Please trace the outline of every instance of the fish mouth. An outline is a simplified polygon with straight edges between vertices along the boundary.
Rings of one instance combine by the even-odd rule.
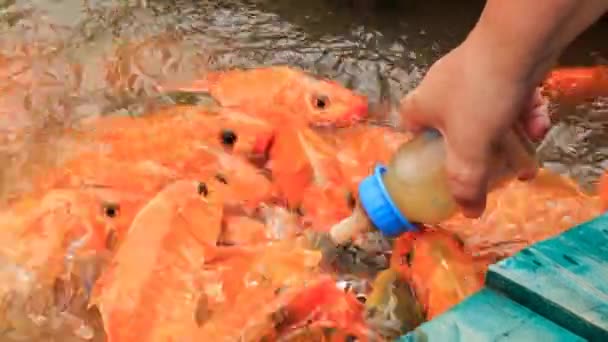
[[[263,168],[266,164],[270,158],[270,152],[274,144],[275,138],[274,134],[269,134],[267,135],[262,135],[257,138],[255,145],[252,151],[247,158],[249,162],[258,167]]]
[[[346,126],[363,121],[365,119],[369,116],[369,105],[367,101],[363,101],[362,103],[356,106],[345,115],[342,120],[340,120],[339,124]]]
[[[368,118],[369,116],[369,106],[366,100],[360,104],[355,106],[351,106],[348,110],[343,112],[342,114],[331,117],[326,117],[322,119],[318,119],[311,123],[310,124],[311,127],[320,128],[340,128],[347,127],[360,122]]]

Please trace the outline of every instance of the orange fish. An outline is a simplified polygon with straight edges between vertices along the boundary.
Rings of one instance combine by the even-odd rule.
[[[544,93],[553,99],[561,103],[574,104],[600,97],[608,96],[608,66],[603,66],[585,67],[568,67],[558,68],[550,72],[544,81],[543,86]]]
[[[299,208],[303,216],[301,221],[305,227],[312,229],[316,231],[327,232],[334,225],[351,214],[355,204],[355,199],[350,191],[344,186],[335,183],[330,185],[320,186],[313,184],[306,188],[303,194],[303,198]]]
[[[317,279],[321,257],[320,252],[305,249],[295,239],[261,244],[232,255],[225,254],[208,261],[204,268],[208,285],[205,292],[207,296],[208,319],[203,322],[197,336],[201,340],[230,340],[241,338],[246,341],[257,341],[263,336],[276,336],[278,323],[282,321],[283,308],[293,296],[299,292],[304,284]],[[227,249],[219,246],[218,250]]]
[[[378,163],[382,163],[387,164],[393,155],[402,144],[406,143],[412,139],[412,134],[398,131],[389,127],[366,125],[361,124],[350,127],[334,130],[329,130],[322,134],[323,138],[333,142],[337,149],[336,156],[341,173],[354,196],[358,198],[358,185],[362,180],[373,172],[373,167]]]
[[[74,337],[76,327],[81,327],[83,334],[90,330],[86,307],[90,292],[113,247],[111,230],[116,228],[111,206],[95,195],[69,189],[57,189],[40,196],[24,196],[0,214],[0,223],[2,227],[0,253],[3,265],[0,269],[0,296],[8,300],[1,307],[3,329],[11,330],[11,335],[33,340],[43,339],[52,331],[63,338]],[[53,328],[40,320],[39,316],[54,322]]]
[[[249,245],[269,240],[269,237],[266,233],[266,225],[262,221],[243,215],[225,215],[223,221],[223,226],[221,240],[222,244],[235,245]]]
[[[274,115],[279,114],[288,119],[311,124],[317,126],[347,126],[365,118],[368,113],[368,103],[366,97],[355,93],[336,82],[314,76],[296,68],[285,66],[273,66],[245,70],[239,69],[209,73],[204,79],[195,81],[191,85],[178,88],[183,91],[208,91],[221,105],[226,107],[237,106],[247,108],[249,112],[258,115]],[[278,108],[278,111],[268,112],[268,108]]]
[[[319,134],[308,134],[309,139],[302,141],[307,142],[323,141],[323,144],[317,143],[311,145],[319,150],[318,154],[324,156],[324,163],[311,164],[319,170],[318,175],[325,175],[316,179],[322,180],[313,182],[302,194],[303,198],[300,206],[311,226],[316,229],[324,231],[350,214],[356,203],[358,195],[358,183],[372,172],[374,165],[380,162],[387,163],[399,146],[412,138],[409,134],[398,132],[387,127],[370,126],[361,124],[346,128],[328,130]]]
[[[352,208],[352,200],[349,190],[344,182],[336,156],[336,147],[327,142],[311,128],[285,124],[276,135],[270,150],[268,167],[272,174],[273,182],[277,187],[279,193],[286,201],[289,208],[299,208],[304,216],[304,223],[313,229],[324,231],[338,221],[348,216]]]
[[[215,245],[220,235],[223,204],[221,191],[216,190],[223,185],[216,181],[204,183],[184,180],[169,185],[147,204],[134,219],[128,234],[113,259],[112,263],[103,273],[95,288],[93,302],[101,312],[109,342],[132,341],[165,341],[192,337],[198,328],[195,315],[204,284],[200,271],[209,256],[209,248]]]
[[[602,211],[599,197],[585,194],[574,181],[545,169],[540,169],[536,178],[525,182],[513,180],[491,192],[488,196],[486,209],[483,215],[478,219],[468,219],[459,214],[439,225],[443,228],[457,234],[464,242],[467,250],[477,255],[483,256],[506,257],[533,243],[553,236],[599,215]]]
[[[152,158],[165,164],[178,163],[185,157],[189,156],[190,151],[198,145],[203,144],[223,148],[227,152],[253,159],[264,157],[275,129],[269,123],[234,109],[221,109],[217,111],[212,111],[201,107],[189,106],[173,106],[142,117],[115,116],[102,118],[91,122],[92,134],[85,134],[84,138],[96,143],[101,143],[101,149],[116,159],[130,160],[136,159]]]
[[[68,165],[62,167],[77,176],[86,170],[89,184],[94,181],[99,183],[101,175],[107,174],[115,183],[119,179],[125,181],[116,187],[144,190],[142,186],[153,187],[158,192],[159,186],[166,184],[167,178],[206,179],[212,176],[225,183],[230,183],[226,200],[234,204],[245,205],[249,208],[255,207],[259,202],[273,196],[274,191],[270,181],[265,173],[248,160],[257,154],[266,154],[267,147],[263,146],[270,131],[270,126],[264,122],[235,111],[225,111],[216,115],[205,112],[195,108],[183,107],[171,111],[163,112],[140,118],[116,117],[105,119],[101,122],[101,127],[94,126],[93,136],[82,139],[94,145],[107,143],[111,147],[107,150],[101,149],[94,153],[77,155]],[[133,181],[120,172],[120,165],[127,162],[158,171],[165,170],[164,183],[153,182],[154,178],[140,177],[137,181]],[[94,158],[107,160],[114,166],[104,165],[101,171],[95,170],[103,165],[89,160]]]
[[[414,290],[417,298],[426,310],[426,319],[430,320],[439,315],[460,302],[483,287],[484,269],[485,264],[481,264],[465,252],[461,242],[452,234],[437,230],[428,229],[421,232],[405,233],[396,240],[391,260],[391,266],[399,271],[408,279]]]
[[[290,207],[296,207],[301,201],[303,197],[303,190],[313,183],[322,186],[338,181],[341,177],[335,158],[335,149],[309,128],[296,125],[285,124],[275,136],[269,152],[269,161],[266,167],[271,170],[273,181],[286,199]]]
[[[233,306],[213,312],[218,317],[213,317],[203,325],[198,338],[207,340],[218,339],[252,341],[289,339],[292,335],[297,335],[303,329],[314,329],[318,328],[337,329],[345,335],[351,335],[365,341],[370,331],[365,324],[363,317],[363,306],[353,295],[337,288],[333,278],[326,276],[308,278],[307,283],[295,282],[289,286],[278,287],[270,286],[270,282],[265,286],[251,284],[252,288],[244,290],[235,297],[239,298]]]
[[[362,304],[355,296],[352,292],[347,292],[338,288],[334,279],[327,277],[315,284],[306,288],[295,296],[285,307],[285,317],[283,323],[286,326],[294,326],[300,328],[306,328],[312,326],[317,322],[328,328],[334,328],[344,332],[348,332],[354,337],[361,339],[366,339],[370,331],[364,321],[364,308]],[[323,322],[330,322],[329,325]]]
[[[115,234],[116,242],[121,241],[131,223],[132,219],[145,203],[166,185],[179,177],[175,172],[151,161],[119,162],[97,153],[84,153],[77,156],[56,168],[48,170],[47,173],[35,179],[34,186],[36,192],[41,193],[63,188],[90,194],[103,202],[112,212],[114,225],[111,229],[111,233]]]
[[[88,206],[94,199],[78,191],[64,190],[56,190],[46,194],[41,198],[25,198],[0,216],[3,228],[2,233],[3,237],[2,254],[10,260],[22,265],[29,270],[37,273],[41,283],[54,280],[64,269],[64,259],[70,244],[74,243],[76,250],[103,250],[106,234],[104,212],[102,203],[97,203],[97,206]],[[81,246],[77,247],[77,241],[82,239]]]

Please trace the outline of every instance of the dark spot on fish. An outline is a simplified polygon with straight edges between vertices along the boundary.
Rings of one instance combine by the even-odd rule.
[[[577,266],[579,265],[577,261],[576,261],[571,257],[567,255],[563,254],[562,257],[567,261],[573,265]]]
[[[352,335],[347,335],[345,339],[345,342],[354,342],[358,341],[358,338],[356,336]]]
[[[280,330],[285,324],[287,320],[288,314],[288,310],[283,307],[282,307],[272,313],[271,314],[271,319],[274,324],[275,329]]]
[[[105,205],[104,203],[103,209],[104,215],[110,218],[114,218],[118,215],[119,211],[120,208],[118,204],[114,203],[106,203]]]
[[[528,256],[533,256],[533,253],[529,250],[527,249],[525,249],[523,250],[519,253],[524,254]]]
[[[212,314],[211,310],[210,310],[207,296],[204,292],[199,298],[197,304],[195,312],[195,320],[196,324],[200,327],[208,321]]]
[[[348,206],[352,209],[354,209],[357,203],[356,199],[353,193],[349,191],[347,194],[347,202]]]
[[[536,260],[531,261],[537,266],[540,266],[538,267],[542,266],[542,264]]]
[[[220,182],[224,184],[228,184],[228,182],[224,175],[218,173],[218,174],[215,175],[215,178]]]
[[[232,146],[237,142],[238,138],[235,132],[231,130],[228,129],[222,130],[220,134],[221,143],[227,146]]]
[[[313,98],[313,104],[315,107],[316,108],[320,110],[326,110],[329,105],[329,99],[327,96],[323,95],[318,95]]]
[[[105,245],[108,250],[114,250],[115,246],[116,247],[118,240],[116,231],[112,229],[107,235],[106,238]]]
[[[197,189],[199,195],[202,195],[206,197],[209,193],[209,192],[208,188],[206,184],[202,182],[199,182]]]
[[[302,207],[300,206],[299,206],[295,208],[295,213],[300,216],[304,216],[305,214],[305,213]]]
[[[407,265],[411,267],[413,262],[414,255],[414,251],[413,250],[404,254],[403,257],[402,263]]]

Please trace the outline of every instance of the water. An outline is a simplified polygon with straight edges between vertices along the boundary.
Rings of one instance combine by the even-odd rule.
[[[415,85],[432,62],[458,44],[472,27],[483,5],[483,1],[341,0],[280,1],[274,0],[169,0],[0,0],[0,166],[0,195],[26,186],[28,176],[61,159],[66,147],[62,133],[62,127],[76,125],[80,118],[115,112],[142,112],[159,82],[191,77],[208,69],[279,64],[293,64],[322,75],[338,79],[346,85],[369,95],[372,102],[396,101]],[[599,101],[574,108],[558,108],[555,120],[557,125],[541,151],[547,166],[574,177],[590,189],[596,176],[607,166],[608,144],[607,127],[608,101]],[[608,62],[608,24],[602,23],[585,33],[566,52],[560,62],[569,65],[589,65]],[[15,117],[12,108],[22,108],[28,115]],[[26,127],[26,135],[14,134],[22,127]]]
[[[1,0],[0,6],[0,60],[14,74],[28,64],[32,79],[37,81],[35,86],[22,88],[18,96],[10,95],[11,101],[24,104],[30,115],[24,124],[34,127],[29,131],[42,133],[11,149],[5,147],[4,161],[22,169],[33,163],[42,163],[25,156],[28,150],[44,149],[54,159],[49,137],[49,126],[68,123],[84,116],[98,115],[126,108],[137,111],[159,81],[191,76],[208,68],[281,64],[292,64],[339,80],[348,86],[368,94],[373,103],[398,99],[416,84],[430,64],[459,43],[474,24],[483,6],[483,1],[312,0],[305,2],[268,0],[231,1],[185,0],[158,1],[152,0]],[[606,163],[605,101],[575,109],[561,109],[555,120],[564,126],[555,132],[556,141],[542,150],[549,167],[572,176],[589,188]],[[604,21],[586,32],[563,55],[561,62],[568,65],[589,65],[608,61],[608,46],[603,38],[608,35],[608,26]],[[4,171],[4,184],[19,181]],[[13,120],[9,125],[17,125],[20,121]],[[9,82],[8,90],[16,86]]]

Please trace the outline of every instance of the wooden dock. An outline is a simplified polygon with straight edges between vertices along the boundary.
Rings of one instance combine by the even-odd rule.
[[[608,213],[593,220],[574,227],[558,236],[540,242],[530,246],[511,257],[491,266],[486,277],[486,288],[457,305],[449,311],[399,339],[404,342],[409,341],[441,342],[458,341],[608,341]]]

